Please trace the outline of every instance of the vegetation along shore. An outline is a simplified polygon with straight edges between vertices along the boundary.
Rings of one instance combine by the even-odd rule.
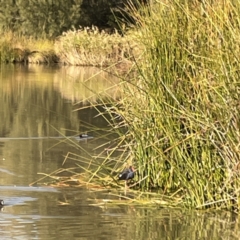
[[[11,56],[14,61],[15,52],[20,50],[28,55],[28,62],[40,60],[29,60],[29,56],[52,52],[50,59],[69,64],[80,65],[109,66],[118,62],[134,64],[134,74],[129,74],[125,77],[119,77],[122,96],[118,102],[112,101],[110,97],[101,101],[106,112],[99,115],[110,114],[111,118],[109,122],[113,131],[119,136],[110,149],[97,156],[91,156],[91,167],[84,169],[87,174],[74,174],[70,178],[78,181],[80,185],[88,183],[91,187],[118,188],[117,174],[125,167],[134,166],[134,178],[128,189],[136,194],[135,202],[146,203],[146,199],[155,204],[200,209],[212,208],[229,210],[237,212],[240,206],[240,183],[239,179],[240,169],[240,124],[239,104],[240,88],[239,76],[240,48],[240,2],[231,0],[194,1],[176,0],[159,1],[129,2],[125,10],[131,15],[128,31],[123,33],[118,31],[109,34],[95,27],[85,27],[66,31],[55,39],[44,40],[38,47],[29,47],[31,43],[38,46],[38,40],[29,37],[26,42],[19,36],[20,41],[8,32],[1,41],[1,60],[12,62],[4,56]],[[62,173],[62,169],[53,173]],[[3,41],[9,36],[10,41]],[[96,103],[89,103],[97,108]]]
[[[129,29],[131,25],[127,8],[127,0],[109,1],[105,0],[101,1],[73,0],[64,1],[62,0],[56,2],[50,1],[45,1],[41,2],[35,1],[15,1],[11,2],[4,0],[0,7],[1,14],[0,17],[0,32],[2,33],[0,39],[0,61],[10,63],[57,63],[86,66],[109,66],[113,64],[120,63],[127,65],[131,63],[133,56],[137,56],[139,51],[138,41],[138,37],[135,32],[127,32],[125,28]],[[133,1],[135,6],[141,7],[141,4],[137,1]]]
[[[96,27],[92,26],[91,28],[87,27],[76,30],[70,30],[64,33],[55,40],[45,39],[35,39],[31,37],[18,36],[12,32],[5,32],[2,38],[0,38],[0,50],[1,62],[10,63],[31,63],[44,64],[57,63],[80,66],[93,66],[104,67],[118,64],[131,65],[133,62],[133,56],[138,56],[140,53],[140,45],[137,40],[137,33],[134,32],[127,34],[123,37],[119,34],[117,30],[111,34],[107,33],[103,30],[100,30]]]

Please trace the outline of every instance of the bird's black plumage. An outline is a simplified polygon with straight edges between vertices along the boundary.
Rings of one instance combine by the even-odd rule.
[[[135,178],[134,177],[135,172],[134,174],[134,169],[131,165],[130,167],[126,169],[121,173],[119,175],[119,180],[124,180],[128,181],[127,180]]]

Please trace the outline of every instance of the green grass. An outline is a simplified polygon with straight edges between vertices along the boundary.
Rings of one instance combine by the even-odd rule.
[[[141,14],[132,7],[133,15],[138,23],[139,39],[144,48],[143,58],[137,62],[138,73],[131,78],[129,76],[121,82],[121,86],[123,95],[120,101],[113,103],[111,107],[106,106],[106,113],[112,115],[113,127],[119,135],[119,144],[112,150],[112,154],[121,146],[124,150],[116,162],[116,167],[121,163],[131,162],[138,169],[138,177],[136,181],[140,183],[138,188],[139,192],[154,191],[167,197],[176,196],[180,199],[179,204],[189,208],[215,208],[235,210],[239,208],[239,122],[239,55],[239,43],[240,35],[238,31],[240,15],[240,4],[229,1],[214,1],[210,4],[204,3],[173,0],[164,4],[160,2],[142,10]],[[115,121],[116,115],[120,121]],[[121,130],[127,129],[126,133]]]

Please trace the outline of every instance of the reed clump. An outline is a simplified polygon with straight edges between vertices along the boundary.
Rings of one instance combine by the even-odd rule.
[[[117,31],[112,34],[106,33],[105,31],[101,31],[96,27],[93,26],[92,28],[87,27],[76,30],[70,30],[65,33],[57,40],[55,44],[55,48],[56,52],[60,59],[62,63],[71,65],[92,66],[101,66],[99,67],[115,65],[119,63],[127,65],[131,65],[133,62],[132,56],[136,56],[140,55],[140,48],[137,41],[137,34],[126,34],[123,38]]]
[[[137,169],[137,173],[140,191],[157,191],[167,196],[178,196],[184,206],[201,209],[212,207],[237,211],[239,207],[240,197],[239,193],[240,187],[239,177],[240,171],[239,161],[240,157],[240,124],[239,104],[240,84],[239,80],[240,32],[240,2],[228,0],[216,1],[193,1],[171,0],[164,3],[156,2],[144,8],[140,12],[130,5],[132,15],[138,23],[138,29],[141,43],[145,49],[143,56],[137,63],[139,73],[133,78],[124,79],[121,85],[123,94],[122,99],[110,107],[106,106],[106,112],[112,116],[114,122],[113,127],[120,135],[118,144],[123,146],[125,154],[120,155],[120,161],[131,160]],[[122,135],[121,128],[128,129]]]
[[[64,33],[55,40],[41,39],[36,39],[32,37],[22,36],[10,31],[4,32],[0,38],[0,57],[1,62],[36,63],[60,63],[68,65],[91,66],[105,67],[107,66],[116,67],[120,70],[127,71],[134,63],[133,55],[134,57],[141,56],[142,48],[138,40],[138,32],[130,31],[123,36],[116,31],[114,33],[110,34],[93,26],[92,28],[87,27],[78,29],[70,30]]]

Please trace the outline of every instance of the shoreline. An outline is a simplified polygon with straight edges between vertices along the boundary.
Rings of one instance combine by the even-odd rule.
[[[31,63],[36,64],[59,64],[77,66],[109,67],[115,66],[117,68],[129,69],[139,56],[141,51],[139,46],[140,44],[136,41],[137,37],[136,32],[130,32],[123,37],[117,32],[110,34],[100,30],[93,26],[91,31],[85,29],[71,30],[63,34],[54,40],[42,39],[34,39],[30,37],[21,36],[17,36],[13,33],[7,31],[0,39],[0,61],[3,63],[22,63],[27,64]]]

